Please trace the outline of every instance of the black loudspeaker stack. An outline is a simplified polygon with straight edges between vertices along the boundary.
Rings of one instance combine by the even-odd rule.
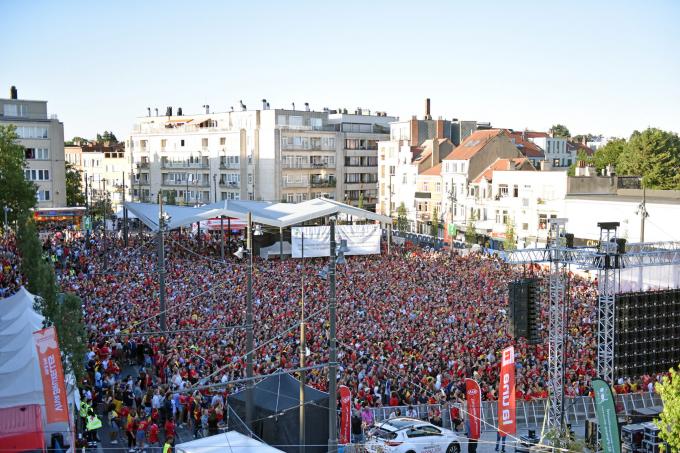
[[[533,278],[527,278],[518,280],[509,283],[509,313],[511,334],[515,338],[523,337],[527,339],[530,344],[539,344],[541,341],[539,334],[540,310],[540,280]]]

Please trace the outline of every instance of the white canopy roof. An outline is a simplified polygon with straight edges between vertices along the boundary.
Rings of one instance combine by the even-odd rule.
[[[25,404],[44,404],[43,387],[36,350],[33,338],[33,332],[41,329],[43,318],[33,310],[34,296],[22,287],[17,293],[0,301],[0,408],[9,407]]]
[[[381,215],[329,199],[323,198],[317,198],[299,203],[277,203],[257,201],[235,200],[226,200],[199,207],[184,207],[172,205],[164,205],[163,209],[170,217],[168,224],[170,229],[178,228],[202,220],[222,216],[246,220],[248,213],[252,213],[253,222],[264,225],[276,227],[286,227],[314,219],[340,213],[384,223],[391,223],[390,217]],[[153,231],[158,231],[159,204],[131,203],[127,202],[125,206]]]
[[[176,453],[221,453],[225,452],[242,453],[260,452],[269,453],[274,453],[283,451],[266,444],[235,431],[230,431],[220,434],[206,437],[176,445],[175,448]]]

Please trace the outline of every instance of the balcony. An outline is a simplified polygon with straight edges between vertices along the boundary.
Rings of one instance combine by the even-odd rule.
[[[427,199],[431,199],[432,194],[429,192],[415,192],[415,198]]]
[[[317,188],[326,187],[336,187],[336,180],[334,179],[312,179],[311,182],[311,187]]]
[[[285,161],[281,164],[283,169],[316,169],[335,168],[334,164],[332,165],[326,162],[301,162],[303,163],[297,162],[290,163]]]
[[[150,165],[150,162],[139,162],[137,163],[136,164],[137,168],[142,169],[149,169]]]
[[[168,186],[189,187],[189,189],[197,187],[210,187],[209,180],[197,181],[175,180],[165,179],[162,181],[162,185]]]
[[[197,162],[179,161],[162,161],[162,168],[167,169],[209,169],[210,167],[208,163]]]
[[[419,211],[418,214],[418,219],[424,221],[430,221],[431,219],[431,213],[429,212]]]
[[[226,162],[220,162],[220,169],[225,170],[240,170],[241,166],[240,163]]]
[[[282,187],[287,188],[306,188],[310,187],[308,181],[291,181],[283,180],[282,183]]]
[[[240,182],[228,181],[220,181],[218,185],[222,188],[233,189],[239,189],[240,187]]]

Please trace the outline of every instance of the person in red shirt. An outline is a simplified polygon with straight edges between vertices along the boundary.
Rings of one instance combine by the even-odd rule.
[[[174,421],[172,417],[170,417],[166,422],[164,427],[165,429],[165,433],[166,439],[170,438],[174,438],[176,434],[176,429]]]
[[[160,447],[159,434],[159,428],[157,424],[151,418],[148,421],[147,435],[148,443],[149,447],[151,447],[153,452],[154,447]]]

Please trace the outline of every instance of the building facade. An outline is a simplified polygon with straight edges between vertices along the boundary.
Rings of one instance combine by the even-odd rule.
[[[74,168],[80,171],[83,189],[87,189],[87,195],[90,202],[106,199],[111,203],[112,208],[115,212],[122,207],[124,188],[128,197],[130,190],[130,173],[128,160],[125,155],[125,147],[123,143],[106,143],[88,142],[71,146],[65,146],[65,161],[72,164]]]
[[[270,109],[264,100],[262,110],[247,110],[243,104],[240,111],[183,115],[180,108],[174,116],[170,107],[164,116],[150,116],[139,118],[126,142],[126,146],[132,178],[132,199],[154,202],[161,188],[165,194],[172,191],[178,203],[201,204],[230,199],[247,199],[280,202],[299,202],[322,196],[357,205],[361,203],[369,209],[375,206],[377,195],[377,142],[388,137],[389,125],[396,118],[359,109],[351,114],[327,109],[323,111]]]
[[[0,99],[0,125],[6,125],[11,124],[15,126],[19,144],[25,147],[26,164],[25,177],[35,183],[37,188],[36,196],[38,208],[66,207],[66,191],[64,153],[64,137],[63,124],[57,119],[56,115],[48,115],[47,108],[47,101],[40,101],[19,99],[16,87],[11,87],[9,99]]]

